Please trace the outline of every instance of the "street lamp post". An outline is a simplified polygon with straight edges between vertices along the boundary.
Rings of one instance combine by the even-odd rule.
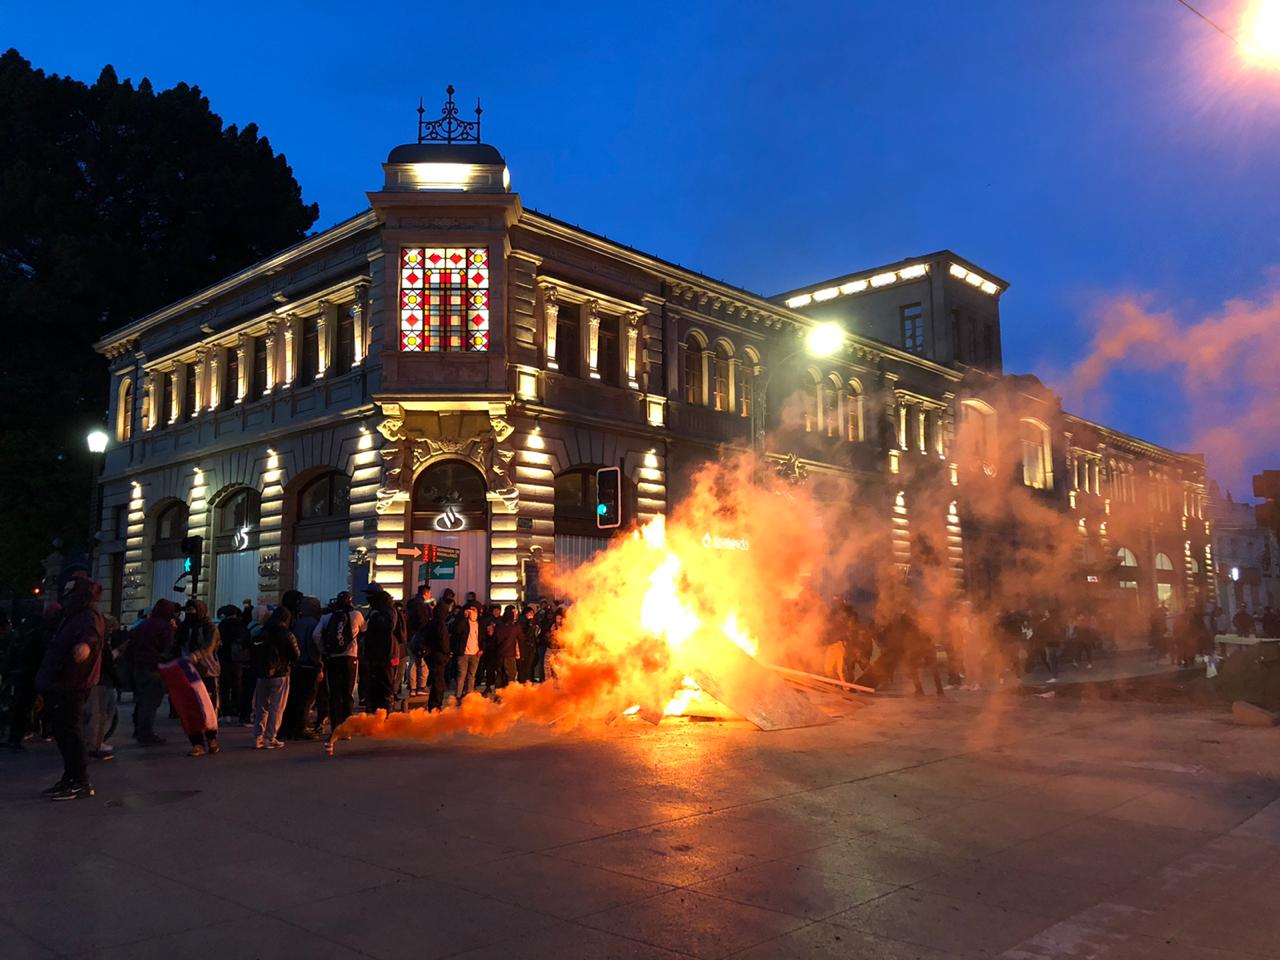
[[[87,434],[86,439],[87,446],[92,456],[92,484],[90,502],[90,514],[89,537],[87,549],[87,558],[90,576],[94,575],[93,562],[99,524],[100,478],[102,466],[102,457],[109,443],[109,435],[103,429],[94,429]]]
[[[767,427],[768,386],[774,370],[779,369],[801,354],[806,354],[815,358],[828,357],[838,351],[844,342],[845,330],[836,322],[825,322],[808,329],[802,345],[767,367],[756,392],[752,421],[752,448],[757,457],[764,457],[764,438]]]

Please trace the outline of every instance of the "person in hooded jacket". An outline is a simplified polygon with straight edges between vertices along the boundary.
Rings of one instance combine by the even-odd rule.
[[[13,664],[13,701],[10,708],[8,737],[3,746],[14,751],[24,751],[23,742],[33,725],[33,716],[37,699],[36,678],[46,647],[62,618],[62,606],[54,601],[44,610],[25,617],[21,624],[17,649],[11,652]]]
[[[162,599],[155,602],[147,619],[130,631],[127,650],[132,668],[135,692],[134,697],[134,736],[142,746],[162,745],[165,741],[154,730],[156,714],[164,695],[164,685],[158,670],[159,664],[167,656],[174,644],[176,607],[172,601]]]
[[[266,622],[262,631],[255,637],[251,653],[257,679],[253,704],[256,749],[278,749],[285,744],[277,737],[288,692],[292,665],[299,658],[300,652],[296,638],[292,631],[293,616],[289,608],[282,605],[274,610]]]
[[[240,699],[240,679],[236,653],[242,645],[247,644],[247,631],[239,607],[229,603],[219,610],[219,621],[217,627],[219,635],[218,655],[219,661],[219,672],[220,716],[230,717],[238,715],[238,706]]]
[[[456,611],[451,589],[446,591],[434,609],[434,619],[427,633],[428,682],[429,690],[427,707],[429,711],[442,709],[446,689],[448,668],[451,658],[452,646],[450,624]]]
[[[315,634],[322,612],[321,602],[315,597],[304,597],[300,604],[300,613],[294,623],[293,632],[299,643],[300,655],[291,670],[289,690],[279,737],[285,740],[315,740],[317,735],[308,729],[311,711],[317,700],[317,692],[323,667],[323,659]]]
[[[517,619],[515,605],[506,605],[502,618],[495,627],[494,638],[499,666],[498,689],[518,679],[518,668],[520,644],[524,641],[525,634],[522,625]]]
[[[93,797],[94,790],[88,779],[87,756],[82,716],[89,693],[98,682],[105,639],[105,622],[95,606],[102,592],[100,586],[86,575],[79,574],[68,580],[63,593],[63,618],[45,651],[36,679],[36,687],[43,693],[50,716],[54,735],[64,766],[62,778],[45,792],[55,800],[71,800]]]
[[[219,628],[210,619],[207,606],[203,601],[193,598],[186,603],[184,618],[177,628],[176,639],[180,650],[192,661],[208,693],[215,712],[215,716],[219,715],[221,663],[219,654],[221,643]]]
[[[369,686],[368,705],[370,710],[391,710],[393,696],[392,688],[397,645],[395,636],[399,613],[392,606],[390,594],[375,584],[370,584],[366,591],[370,612],[367,621],[364,652]]]

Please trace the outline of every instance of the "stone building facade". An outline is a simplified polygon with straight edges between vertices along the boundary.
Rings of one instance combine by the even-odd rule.
[[[107,336],[97,347],[111,361],[113,442],[106,453],[96,571],[113,610],[135,611],[176,592],[186,535],[204,537],[201,594],[213,605],[275,599],[288,586],[325,598],[373,578],[401,596],[423,575],[422,565],[397,555],[401,543],[436,544],[460,551],[453,587],[504,603],[544,593],[546,563],[574,567],[608,543],[594,523],[595,469],[618,465],[624,477],[624,520],[644,522],[680,500],[696,467],[722,450],[763,444],[766,456],[810,477],[851,477],[864,504],[884,522],[884,542],[903,571],[920,562],[916,530],[934,529],[942,546],[931,559],[957,589],[982,594],[991,572],[969,554],[982,552],[981,532],[966,514],[966,493],[991,477],[971,474],[956,453],[963,423],[990,421],[991,443],[1033,418],[1044,444],[1018,467],[1060,514],[1079,517],[1097,544],[1096,567],[1123,546],[1138,558],[1136,609],[1150,610],[1165,579],[1158,555],[1184,565],[1174,595],[1190,603],[1204,586],[1212,561],[1202,520],[1204,463],[1070,416],[1047,392],[1002,375],[998,304],[1006,283],[947,250],[765,298],[524,208],[497,150],[482,143],[429,140],[393,149],[367,211]],[[1171,499],[1157,527],[1128,528],[1121,490],[1148,497],[1148,486]],[[821,361],[804,353],[804,335],[832,318],[846,329],[840,349]]]

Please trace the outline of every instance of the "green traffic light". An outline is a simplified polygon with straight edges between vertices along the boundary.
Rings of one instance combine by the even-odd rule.
[[[602,516],[606,514],[608,510],[607,504],[603,503],[599,503],[597,507],[597,513]]]

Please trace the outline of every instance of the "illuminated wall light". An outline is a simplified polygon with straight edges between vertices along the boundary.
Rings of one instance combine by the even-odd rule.
[[[522,370],[517,373],[517,393],[523,399],[531,400],[537,399],[538,393],[538,385],[536,373]]]
[[[983,280],[980,285],[982,291],[993,296],[999,290],[998,286],[990,280]]]
[[[358,443],[358,449],[362,451],[372,450],[374,442],[372,434],[367,428],[362,426],[360,429],[360,437]]]
[[[868,289],[868,282],[864,279],[860,279],[843,284],[839,288],[840,292],[845,295],[862,292]]]
[[[813,302],[813,297],[809,294],[803,294],[790,298],[785,301],[787,307],[793,309],[809,305]]]
[[[886,272],[871,277],[869,282],[872,287],[882,287],[894,283],[897,279],[897,272]]]
[[[815,291],[812,295],[813,299],[817,301],[827,301],[836,298],[839,294],[839,289],[835,287],[831,287]]]
[[[535,428],[534,432],[530,434],[527,442],[527,446],[532,449],[539,450],[545,449],[545,442],[542,436],[539,428]]]
[[[925,264],[915,264],[899,271],[899,275],[903,280],[907,280],[922,277],[926,274],[927,270]]]
[[[656,469],[658,466],[658,462],[655,450],[650,450],[645,453],[643,460],[644,467],[651,469]]]
[[[968,274],[967,270],[952,262],[949,269],[949,272],[951,276],[961,279],[964,279]]]
[[[976,274],[972,273],[968,273],[964,280],[972,286],[978,287],[982,285],[983,279]]]
[[[268,448],[267,451],[268,456],[266,466],[269,471],[273,471],[277,469],[279,465],[279,457],[277,452],[273,448]]]
[[[1077,525],[1078,531],[1081,535],[1086,535],[1087,531],[1086,522],[1084,518],[1080,518]]]
[[[949,466],[949,477],[951,485],[955,486],[958,485],[959,481],[958,467],[956,463],[951,463]]]

